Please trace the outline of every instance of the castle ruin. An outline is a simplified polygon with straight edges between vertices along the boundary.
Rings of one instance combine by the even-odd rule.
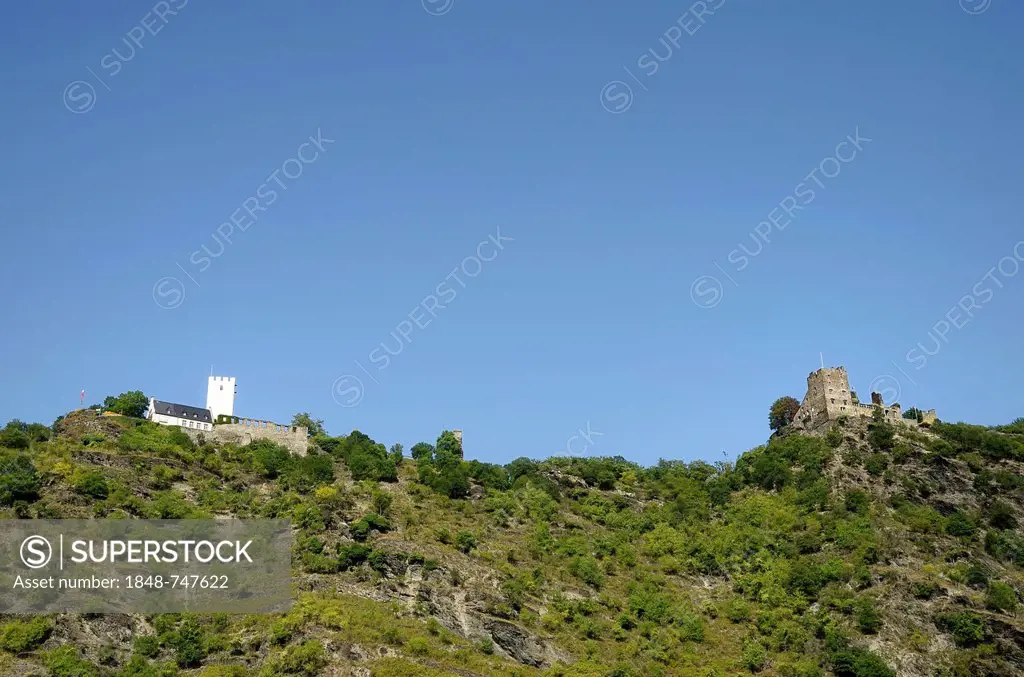
[[[910,427],[929,426],[937,420],[935,409],[921,411],[921,420],[914,418],[904,418],[900,403],[896,403],[886,406],[880,393],[871,392],[871,404],[861,403],[854,392],[850,389],[848,375],[844,366],[830,368],[823,368],[810,373],[807,378],[807,391],[794,420],[794,427],[809,429],[821,427],[842,417],[862,417],[871,418],[876,410],[881,410],[886,421],[893,424],[902,424]]]

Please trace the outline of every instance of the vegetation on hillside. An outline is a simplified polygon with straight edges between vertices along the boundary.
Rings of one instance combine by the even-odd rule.
[[[217,445],[140,419],[74,412],[51,427],[12,422],[0,432],[0,510],[5,518],[289,518],[295,528],[295,606],[281,615],[170,614],[116,617],[0,617],[0,673],[140,677],[155,675],[293,675],[338,674],[586,677],[776,675],[791,677],[981,676],[1019,675],[1024,665],[1024,633],[1019,604],[1024,578],[1024,535],[1019,529],[1024,488],[1024,426],[1020,421],[998,428],[937,422],[928,433],[876,420],[843,420],[821,435],[796,435],[782,423],[768,443],[742,454],[734,464],[664,460],[645,468],[621,458],[519,458],[503,466],[465,459],[453,432],[410,447],[411,459],[360,432],[331,437],[311,415],[301,413],[312,434],[309,456],[297,457],[267,440],[243,446]],[[793,421],[786,403],[772,407],[771,422]]]

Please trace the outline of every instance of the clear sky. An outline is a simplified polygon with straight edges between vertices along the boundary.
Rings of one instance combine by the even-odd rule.
[[[442,428],[464,428],[467,456],[495,461],[568,453],[624,456],[637,461],[730,457],[767,439],[767,407],[780,394],[803,395],[807,374],[820,364],[845,364],[862,399],[873,388],[951,419],[996,425],[1022,415],[1024,304],[1022,4],[1011,0],[864,0],[854,3],[733,0],[620,2],[589,0],[315,2],[170,0],[154,4],[113,1],[12,3],[0,28],[3,63],[3,329],[0,333],[0,418],[48,421],[77,406],[82,386],[90,403],[131,388],[179,403],[203,405],[209,371],[238,377],[237,414],[282,421],[308,409],[336,435],[357,428],[386,444],[433,440]]]

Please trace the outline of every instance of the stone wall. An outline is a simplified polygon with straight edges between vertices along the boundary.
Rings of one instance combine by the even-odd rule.
[[[306,427],[277,424],[269,421],[234,417],[235,423],[223,424],[215,424],[212,431],[202,431],[184,428],[182,429],[196,441],[201,434],[207,440],[223,443],[232,443],[243,446],[257,439],[266,439],[286,447],[293,454],[302,456],[306,455],[308,446],[308,431]]]
[[[918,427],[918,422],[914,419],[903,419],[901,406],[898,402],[886,407],[881,394],[875,392],[871,393],[872,404],[856,402],[849,386],[848,376],[844,367],[820,369],[809,374],[807,380],[807,391],[796,416],[794,426],[800,428],[818,428],[842,416],[872,417],[877,408],[881,408],[886,421],[893,424],[902,424],[912,427]],[[934,409],[923,413],[923,423],[930,424],[937,420]]]

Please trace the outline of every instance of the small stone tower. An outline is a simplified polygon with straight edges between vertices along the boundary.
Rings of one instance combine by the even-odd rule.
[[[457,429],[452,431],[452,432],[458,443],[459,447],[459,454],[460,458],[464,457],[462,445],[463,445],[463,434],[462,430]]]
[[[236,377],[210,376],[208,380],[207,409],[209,409],[215,423],[219,415],[233,416],[234,399],[237,393]]]
[[[796,422],[799,427],[814,428],[840,416],[853,413],[857,406],[853,402],[847,373],[844,366],[832,368],[823,368],[810,373],[807,379],[807,391],[796,417]]]

